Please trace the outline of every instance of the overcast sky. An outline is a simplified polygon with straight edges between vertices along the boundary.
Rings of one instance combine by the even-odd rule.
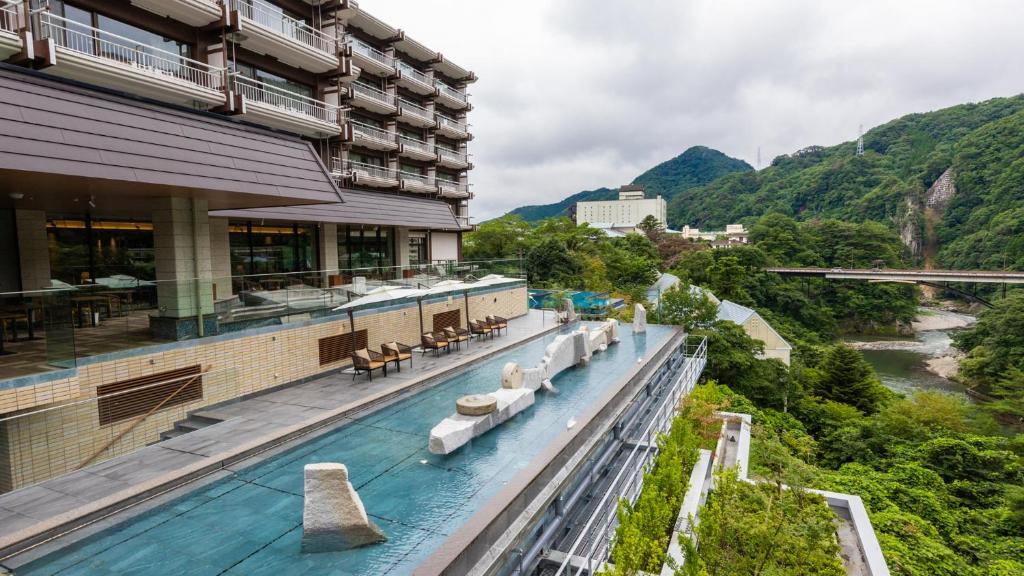
[[[470,209],[477,223],[521,205],[553,202],[581,190],[627,183],[644,170],[695,145],[707,145],[756,165],[758,146],[765,166],[775,156],[813,144],[828,145],[856,139],[859,123],[866,129],[901,115],[1024,92],[1024,1],[1018,0],[604,0],[536,0],[532,3],[489,0],[363,0],[362,5],[381,19],[405,30],[407,34],[477,73],[480,80],[471,87],[474,170],[470,174],[476,196]]]

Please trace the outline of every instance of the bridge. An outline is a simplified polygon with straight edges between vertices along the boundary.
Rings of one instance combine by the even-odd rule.
[[[885,269],[881,268],[865,269],[821,268],[776,267],[764,269],[783,276],[800,277],[812,277],[842,280],[863,280],[871,282],[902,283],[922,284],[951,291],[989,307],[993,307],[992,303],[978,296],[976,292],[967,291],[950,285],[952,283],[966,283],[975,285],[986,283],[1003,285],[1003,296],[1006,284],[1024,284],[1024,272],[1004,271],[938,270]]]

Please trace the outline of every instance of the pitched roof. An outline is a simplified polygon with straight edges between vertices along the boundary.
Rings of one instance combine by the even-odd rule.
[[[792,346],[766,321],[754,310],[727,300],[722,300],[719,305],[716,320],[726,320],[731,321],[741,326],[747,322],[750,318],[755,317],[759,318],[764,324],[782,343],[781,349],[791,350]]]

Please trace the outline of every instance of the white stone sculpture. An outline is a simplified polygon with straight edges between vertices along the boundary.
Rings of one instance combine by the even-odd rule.
[[[571,298],[564,298],[564,304],[566,308],[565,315],[565,319],[566,323],[572,323],[577,321],[577,314],[576,314],[573,302]]]
[[[304,497],[302,551],[312,553],[344,550],[386,541],[386,536],[368,517],[357,493],[349,481],[346,467],[339,463],[315,463],[304,466]]]
[[[524,379],[523,371],[517,363],[509,362],[503,367],[501,384],[503,389],[515,389],[522,388]]]
[[[492,429],[533,404],[535,400],[534,390],[526,388],[510,389],[502,388],[486,395],[496,399],[496,409],[485,415],[473,416],[456,413],[446,418],[431,430],[428,446],[430,452],[436,454],[448,454],[467,443],[472,439]]]
[[[633,329],[633,334],[641,334],[646,332],[647,326],[646,309],[641,304],[637,303],[634,310]]]
[[[601,327],[606,335],[608,345],[619,342],[620,340],[618,336],[618,321],[615,319],[608,319]]]

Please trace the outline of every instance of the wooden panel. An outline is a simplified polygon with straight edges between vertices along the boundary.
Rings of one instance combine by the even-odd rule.
[[[187,367],[99,386],[97,390],[99,419],[100,425],[105,425],[145,414],[163,402],[188,382],[188,385],[164,403],[163,408],[203,399],[202,376],[197,376],[202,372],[201,365]]]
[[[368,338],[367,329],[357,330],[354,335],[350,332],[322,338],[318,340],[319,348],[319,362],[320,366],[349,359],[354,350],[360,349],[368,347]]]
[[[454,310],[445,312],[438,313],[433,316],[433,332],[441,332],[445,327],[461,328],[461,310]]]

